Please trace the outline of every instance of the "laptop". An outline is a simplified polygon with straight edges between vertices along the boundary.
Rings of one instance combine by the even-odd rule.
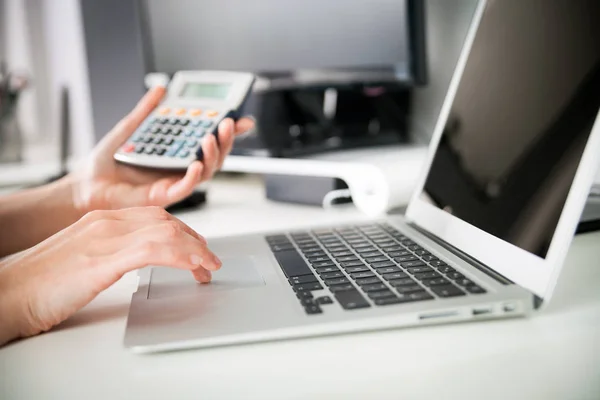
[[[600,26],[598,1],[523,2],[519,0],[479,1],[433,134],[426,165],[405,215],[340,226],[317,226],[312,229],[235,236],[211,240],[210,247],[224,262],[210,284],[197,284],[188,272],[151,265],[140,272],[139,287],[132,297],[125,336],[125,346],[136,352],[153,352],[436,324],[530,316],[550,300],[600,161]]]

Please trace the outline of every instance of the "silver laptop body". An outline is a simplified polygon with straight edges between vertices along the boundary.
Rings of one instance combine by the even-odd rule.
[[[212,284],[197,284],[188,272],[161,267],[149,267],[141,271],[138,290],[133,294],[124,345],[136,352],[163,351],[443,323],[528,316],[550,298],[600,160],[600,124],[597,117],[600,104],[600,33],[590,13],[600,15],[596,1],[559,0],[544,12],[545,2],[480,1],[435,129],[428,160],[405,217],[390,217],[366,223],[319,227],[298,231],[247,235],[211,240],[210,247],[224,262],[222,269],[214,274]]]

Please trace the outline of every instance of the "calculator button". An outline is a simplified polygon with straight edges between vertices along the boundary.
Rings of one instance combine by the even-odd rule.
[[[174,141],[173,138],[169,137],[168,137],[164,139],[163,144],[168,145],[168,146],[172,145]]]
[[[179,123],[179,119],[174,117],[172,118],[170,118],[168,122],[173,125],[177,125]]]
[[[163,117],[164,118],[160,118],[158,122],[161,124],[165,124],[169,122],[169,118]]]
[[[144,143],[151,143],[153,140],[153,136],[149,135],[148,135],[144,137],[143,140]]]
[[[190,124],[194,127],[198,127],[202,126],[203,121],[201,120],[198,120],[194,121]]]
[[[148,121],[150,124],[154,124],[158,122],[159,122],[160,118],[156,117],[151,117],[153,118],[149,118]]]
[[[191,148],[196,147],[198,143],[198,141],[193,139],[187,141],[187,146]]]
[[[130,153],[134,151],[135,149],[135,145],[132,143],[127,143],[122,147],[122,151],[126,153]]]
[[[163,142],[163,138],[161,137],[156,137],[153,141],[154,144],[161,144]]]
[[[164,148],[161,148],[157,149],[155,153],[160,156],[164,155],[166,151],[166,149]]]
[[[202,114],[202,110],[200,109],[193,109],[190,111],[190,115],[195,117],[200,115]]]
[[[202,126],[206,128],[210,128],[213,124],[213,122],[211,121],[203,121]]]
[[[147,145],[144,151],[145,154],[153,154],[155,150],[155,147],[151,145],[148,146]]]
[[[172,110],[168,107],[164,107],[160,109],[159,112],[160,115],[168,115],[171,111]]]
[[[145,146],[143,145],[137,145],[135,151],[136,153],[140,153],[144,152],[145,148]]]
[[[184,108],[180,108],[175,111],[176,115],[177,115],[181,116],[186,114],[187,112],[188,111]]]
[[[183,132],[181,128],[172,128],[171,131],[172,134],[176,136],[180,135]]]
[[[203,129],[197,129],[195,132],[194,137],[198,138],[202,138],[205,134],[207,132]]]
[[[206,115],[210,118],[214,117],[218,115],[218,112],[213,110],[210,110],[206,112]]]
[[[170,133],[171,131],[172,130],[168,127],[163,127],[160,129],[160,133],[166,135]]]
[[[190,120],[186,118],[183,118],[179,120],[179,125],[183,126],[187,126],[189,124]]]
[[[189,156],[190,152],[187,150],[184,150],[180,151],[177,155],[181,158],[185,158]]]
[[[184,132],[184,136],[187,137],[191,137],[193,134],[194,136],[195,130],[193,129],[186,129]]]
[[[161,128],[158,126],[154,126],[150,128],[150,133],[154,134],[159,133]]]
[[[140,127],[140,131],[144,133],[150,133],[152,128],[152,127],[148,125],[149,126],[145,126],[141,128]]]
[[[143,140],[143,136],[139,135],[136,135],[131,138],[132,143],[133,142],[138,143],[142,141]]]

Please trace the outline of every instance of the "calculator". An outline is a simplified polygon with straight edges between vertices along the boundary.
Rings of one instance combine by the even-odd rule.
[[[217,135],[218,125],[223,119],[229,117],[237,119],[250,92],[255,79],[254,74],[242,72],[216,71],[180,71],[175,74],[168,87],[166,97],[161,103],[143,122],[113,156],[117,161],[132,165],[161,169],[186,169],[194,160],[203,160],[202,147],[203,139],[212,134]]]

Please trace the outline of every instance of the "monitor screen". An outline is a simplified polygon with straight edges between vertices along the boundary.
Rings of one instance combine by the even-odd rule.
[[[179,97],[186,98],[203,98],[223,100],[226,99],[231,87],[231,84],[212,83],[187,83],[180,92]]]
[[[407,0],[308,0],[298,1],[264,0],[253,1],[241,0],[143,0],[147,16],[151,47],[156,71],[171,73],[181,70],[200,70],[205,69],[246,71],[257,73],[275,73],[306,69],[393,67],[399,77],[409,78],[409,34]]]
[[[486,232],[536,255],[545,258],[591,129],[600,107],[600,3],[596,0],[572,0],[538,1],[502,0],[489,2],[480,24],[428,175],[421,198]]]

